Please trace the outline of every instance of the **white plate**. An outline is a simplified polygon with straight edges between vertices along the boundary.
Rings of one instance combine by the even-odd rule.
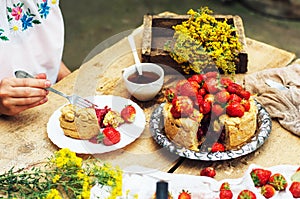
[[[129,99],[123,98],[118,96],[107,95],[97,96],[89,97],[87,98],[97,104],[99,108],[103,108],[107,106],[113,110],[119,112],[127,105],[133,105],[136,110],[136,118],[134,122],[130,124],[123,124],[116,129],[121,133],[121,138],[120,142],[114,145],[110,146],[106,146],[102,144],[95,144],[87,140],[81,140],[75,139],[65,136],[61,127],[60,126],[59,118],[61,114],[60,110],[63,106],[58,109],[53,113],[49,119],[47,126],[47,130],[48,136],[52,142],[56,145],[61,148],[68,148],[72,151],[77,153],[88,154],[96,154],[108,152],[116,150],[122,148],[136,140],[140,136],[143,131],[145,127],[145,115],[142,109],[135,103]]]

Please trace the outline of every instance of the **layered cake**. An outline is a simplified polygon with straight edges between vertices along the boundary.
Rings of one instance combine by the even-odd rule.
[[[240,85],[229,78],[222,77],[216,72],[209,72],[207,73],[194,75],[187,79],[179,80],[175,86],[165,90],[166,103],[163,110],[164,120],[164,130],[166,135],[170,140],[178,145],[194,151],[204,150],[207,151],[221,151],[236,148],[244,144],[252,138],[256,132],[257,124],[257,108],[253,96]],[[214,150],[215,143],[223,147]]]

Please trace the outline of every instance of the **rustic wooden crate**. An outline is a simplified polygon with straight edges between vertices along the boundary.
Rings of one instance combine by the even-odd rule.
[[[174,32],[172,26],[179,24],[188,19],[190,15],[178,15],[171,13],[166,12],[159,15],[145,15],[143,24],[144,26],[143,38],[142,49],[142,62],[149,62],[161,64],[174,68],[178,71],[183,72],[176,61],[171,58],[168,52],[164,51],[164,46],[167,41],[172,39]],[[236,64],[236,73],[246,73],[247,71],[248,56],[245,49],[246,45],[246,41],[244,31],[242,20],[239,16],[225,15],[213,15],[218,20],[222,20],[227,19],[227,24],[233,24],[237,29],[237,34],[239,35],[239,39],[243,47],[242,51],[239,54],[239,60]]]

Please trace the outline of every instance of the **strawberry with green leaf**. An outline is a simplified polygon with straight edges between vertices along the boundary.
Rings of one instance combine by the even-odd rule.
[[[237,199],[256,199],[256,197],[255,193],[252,192],[252,191],[245,189],[246,190],[242,190],[238,195]]]
[[[269,181],[268,183],[274,187],[277,191],[281,191],[285,190],[288,184],[285,178],[282,174],[278,173],[276,173],[271,176],[270,175]]]
[[[265,169],[259,168],[254,168],[250,173],[250,175],[255,187],[260,187],[268,183],[270,177],[272,173],[271,172],[271,171]]]
[[[182,190],[179,194],[178,199],[191,199],[192,197],[191,198],[191,193],[190,193],[186,190]]]
[[[274,196],[276,192],[275,188],[271,185],[269,184],[265,184],[267,185],[263,185],[261,188],[261,194],[266,198],[270,198]]]
[[[220,199],[231,199],[233,198],[233,194],[230,188],[230,184],[228,182],[224,182],[220,187],[220,191],[219,196]]]

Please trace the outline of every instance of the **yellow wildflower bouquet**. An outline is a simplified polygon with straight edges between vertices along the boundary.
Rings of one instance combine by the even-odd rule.
[[[189,74],[191,70],[196,73],[201,73],[203,69],[218,68],[222,70],[226,73],[235,73],[236,67],[236,63],[238,60],[238,55],[242,48],[242,44],[240,43],[234,26],[227,23],[227,19],[222,20],[218,20],[212,15],[212,11],[205,7],[197,10],[197,12],[191,9],[186,13],[190,16],[188,20],[172,27],[175,31],[172,41],[167,41],[164,48],[176,62],[180,64],[185,73]]]
[[[109,195],[108,199],[114,199],[118,196],[122,196],[122,171],[118,168],[113,167],[109,164],[96,165],[94,161],[83,161],[81,158],[77,157],[75,153],[66,148],[64,148],[56,152],[49,160],[43,168],[32,167],[31,169],[25,169],[15,172],[12,169],[5,173],[0,175],[0,198],[24,198],[31,199],[29,198],[48,199],[60,199],[65,198],[90,199],[90,190],[95,185],[111,187],[111,192]]]

